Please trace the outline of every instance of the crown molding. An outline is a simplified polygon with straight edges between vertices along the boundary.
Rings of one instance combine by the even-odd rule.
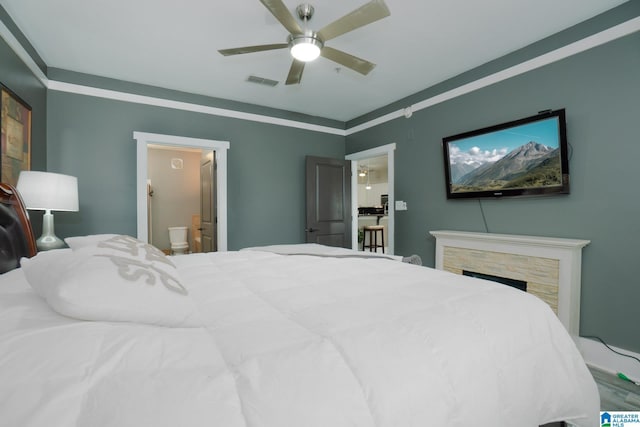
[[[90,86],[74,84],[65,82],[49,80],[47,88],[51,90],[76,94],[147,105],[156,106],[217,116],[245,120],[313,131],[320,132],[342,136],[345,136],[345,130],[331,127],[312,124],[288,119],[284,119],[270,116],[210,106],[155,97],[134,94],[127,92],[103,89]]]
[[[405,107],[346,129],[337,128],[270,116],[186,102],[177,101],[165,98],[147,96],[84,85],[73,84],[49,79],[4,23],[0,20],[0,35],[47,89],[57,91],[161,107],[270,124],[342,136],[348,136],[396,119],[404,117],[408,119],[413,116],[406,111],[415,112],[536,69],[561,60],[633,33],[640,31],[640,16],[629,20],[564,46],[484,77],[472,81]]]
[[[474,91],[542,67],[628,35],[640,31],[640,16],[632,19],[582,39],[497,72],[428,98],[416,103],[353,127],[347,128],[346,132],[347,136],[395,119],[403,117],[409,118],[413,115],[406,112],[412,113],[469,93]]]

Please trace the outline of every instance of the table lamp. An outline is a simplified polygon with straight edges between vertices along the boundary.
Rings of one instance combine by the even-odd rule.
[[[39,250],[45,250],[61,248],[65,247],[65,243],[54,234],[54,218],[51,211],[78,211],[78,190],[76,177],[54,173],[31,171],[21,171],[18,179],[17,188],[28,210],[44,210],[42,236],[37,239],[36,243]]]

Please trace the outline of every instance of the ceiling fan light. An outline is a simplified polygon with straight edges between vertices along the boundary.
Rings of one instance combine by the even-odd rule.
[[[322,42],[318,38],[310,36],[303,36],[305,37],[292,38],[290,42],[290,51],[292,56],[297,60],[304,62],[309,62],[318,58],[322,47]]]

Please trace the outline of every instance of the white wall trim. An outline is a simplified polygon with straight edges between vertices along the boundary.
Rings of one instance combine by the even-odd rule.
[[[638,31],[640,31],[640,16],[630,20],[547,53],[466,84],[460,86],[406,107],[415,112],[488,86],[566,58]],[[405,108],[345,130],[347,136],[404,116]]]
[[[50,80],[48,88],[52,90],[121,101],[162,107],[180,110],[251,121],[284,126],[344,136],[345,131],[341,129],[295,121],[257,114],[185,102],[128,93],[57,81]]]
[[[615,375],[620,372],[636,382],[640,382],[640,363],[630,358],[619,355],[606,348],[603,344],[598,341],[581,337],[575,337],[576,344],[582,355],[586,363],[589,365],[611,373]],[[640,359],[640,354],[627,350],[618,348],[614,346],[610,346],[615,350],[620,352]]]
[[[0,35],[14,52],[24,63],[41,83],[47,88],[49,80],[36,63],[31,56],[8,28],[1,20],[0,22]]]
[[[326,126],[316,125],[298,121],[196,104],[134,94],[51,80],[45,76],[32,58],[4,24],[0,21],[0,35],[36,76],[48,89],[70,93],[175,109],[277,125],[343,136],[347,136],[404,116],[407,108],[414,112],[457,97],[555,62],[636,32],[640,30],[640,16],[627,21],[547,53],[479,79],[434,96],[345,130]]]
[[[148,166],[148,145],[162,145],[186,147],[194,147],[202,149],[215,151],[217,164],[217,210],[216,214],[218,219],[217,226],[217,242],[219,251],[228,251],[227,218],[227,150],[231,147],[229,142],[179,136],[149,133],[134,131],[133,136],[137,143],[137,177],[136,181],[137,197],[137,238],[143,241],[148,242],[148,225],[147,188]]]
[[[357,174],[353,172],[358,170],[358,161],[364,160],[368,158],[377,157],[387,155],[388,163],[388,241],[387,245],[389,254],[394,254],[395,246],[395,198],[394,187],[395,177],[394,167],[395,163],[394,156],[394,151],[396,148],[396,143],[392,143],[358,152],[347,155],[345,159],[352,162],[352,168],[351,191],[352,203],[352,249],[358,249],[358,208],[357,204],[358,188]]]

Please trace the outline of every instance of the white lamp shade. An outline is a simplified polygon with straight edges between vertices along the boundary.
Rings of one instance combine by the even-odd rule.
[[[67,211],[79,211],[77,178],[72,176],[48,172],[28,171],[22,171],[19,176],[17,185],[17,189],[22,197],[27,209],[34,210]]]

